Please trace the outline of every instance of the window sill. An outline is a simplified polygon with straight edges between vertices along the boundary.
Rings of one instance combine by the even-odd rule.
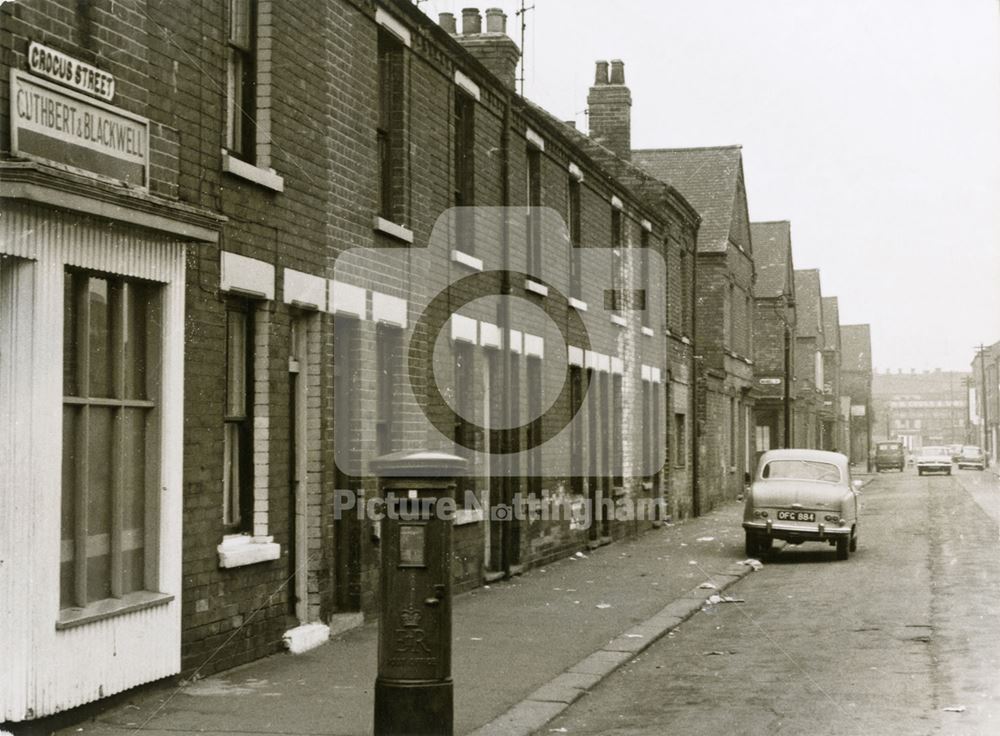
[[[466,525],[482,521],[484,517],[482,509],[460,509],[455,512],[454,526]]]
[[[224,568],[234,568],[279,559],[281,553],[280,544],[274,543],[272,536],[252,537],[248,535],[232,535],[224,538],[222,543],[218,545],[219,567]]]
[[[641,329],[642,334],[649,337],[653,337],[655,333],[653,329],[644,325]]]
[[[625,317],[620,315],[610,315],[610,322],[620,327],[626,327],[627,323]]]
[[[547,297],[549,292],[548,287],[529,278],[525,282],[525,287],[526,291],[534,293],[540,296]]]
[[[283,177],[277,174],[274,169],[262,169],[230,155],[228,151],[223,150],[222,154],[223,158],[222,167],[223,172],[231,174],[277,192],[283,192],[284,188]]]
[[[379,216],[375,216],[373,227],[376,231],[410,244],[414,242],[414,236],[412,230]]]
[[[137,591],[125,595],[120,598],[112,598],[96,602],[82,608],[68,608],[60,610],[56,625],[56,630],[66,630],[98,621],[166,604],[174,600],[174,595],[148,591]]]
[[[451,250],[451,259],[453,262],[461,264],[476,271],[483,271],[484,265],[482,259],[476,257],[460,250]]]
[[[588,307],[587,303],[579,299],[573,297],[569,297],[568,302],[570,306],[578,311],[584,312],[588,311]]]

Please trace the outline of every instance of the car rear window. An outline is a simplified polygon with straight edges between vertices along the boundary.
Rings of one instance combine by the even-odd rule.
[[[877,450],[882,451],[898,451],[902,449],[902,445],[895,443],[879,443],[877,446]]]
[[[981,449],[976,446],[965,446],[962,450],[963,453],[968,454],[981,454]]]
[[[942,456],[946,455],[950,456],[950,451],[947,447],[933,446],[929,446],[922,448],[921,453],[926,456]]]
[[[786,459],[769,461],[763,468],[761,474],[761,478],[773,480],[777,479],[804,480],[838,483],[841,479],[841,471],[836,465],[820,461]]]

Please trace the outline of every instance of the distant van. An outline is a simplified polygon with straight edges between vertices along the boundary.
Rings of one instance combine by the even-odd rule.
[[[896,469],[902,472],[905,466],[905,452],[903,443],[890,441],[876,443],[875,464],[877,473],[889,469]]]

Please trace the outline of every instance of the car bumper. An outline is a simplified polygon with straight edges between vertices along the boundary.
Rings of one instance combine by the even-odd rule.
[[[834,540],[841,537],[849,537],[851,533],[851,527],[847,525],[834,525],[826,523],[779,522],[768,520],[743,521],[743,528],[748,531],[787,541],[821,541]]]
[[[983,470],[985,469],[985,461],[961,461],[957,463],[958,468],[973,468]]]
[[[936,463],[932,464],[926,463],[918,463],[916,465],[917,470],[923,470],[929,472],[945,472],[950,471],[952,467],[951,463],[943,464],[945,463]]]

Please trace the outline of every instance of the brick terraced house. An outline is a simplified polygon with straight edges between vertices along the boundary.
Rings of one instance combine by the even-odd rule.
[[[824,366],[822,350],[825,344],[822,300],[819,271],[815,269],[794,270],[797,313],[796,348],[796,373],[798,385],[797,415],[794,424],[795,428],[794,447],[820,448],[822,436],[822,424],[821,411],[823,406]]]
[[[820,413],[822,424],[822,438],[819,449],[842,452],[848,447],[847,427],[848,407],[844,406],[840,389],[841,351],[841,339],[839,319],[839,306],[837,297],[824,297],[822,299],[824,330],[824,340],[822,353],[824,376],[822,406]]]
[[[512,87],[518,50],[506,35],[502,13],[464,11],[461,30],[447,13],[438,25],[404,0],[192,1],[184,12],[156,0],[115,3],[26,0],[1,7],[0,133],[4,236],[0,244],[0,544],[3,641],[0,722],[35,719],[177,673],[206,675],[287,648],[301,652],[378,611],[379,523],[336,508],[356,508],[379,494],[366,463],[385,452],[433,446],[468,455],[473,466],[455,528],[454,575],[457,590],[649,528],[671,513],[687,516],[736,494],[749,451],[752,262],[739,150],[709,153],[711,177],[690,193],[653,180],[518,96]],[[568,518],[494,522],[482,509],[529,492],[571,508]],[[512,467],[490,465],[497,433],[481,431],[498,416],[528,425],[505,440],[526,448],[544,434],[553,444],[510,453]],[[693,495],[696,351],[705,362],[699,465],[711,466]],[[433,378],[454,411],[420,405]],[[687,203],[716,185],[727,211]],[[702,346],[692,350],[697,319],[708,326]],[[712,221],[711,239],[701,242],[700,221]],[[644,505],[654,513],[633,519],[627,510]]]
[[[740,494],[753,461],[752,444],[754,429],[753,410],[756,393],[753,378],[753,286],[755,273],[741,149],[738,145],[706,148],[632,150],[631,160],[655,177],[676,187],[703,217],[697,240],[695,339],[697,425],[695,429],[697,460],[694,513],[702,513]]]
[[[770,449],[794,446],[794,408],[798,387],[795,370],[796,328],[796,298],[790,222],[785,221],[751,223],[756,279],[754,286],[754,378],[758,395],[755,407],[755,450],[758,454]],[[788,402],[786,417],[786,395]]]

